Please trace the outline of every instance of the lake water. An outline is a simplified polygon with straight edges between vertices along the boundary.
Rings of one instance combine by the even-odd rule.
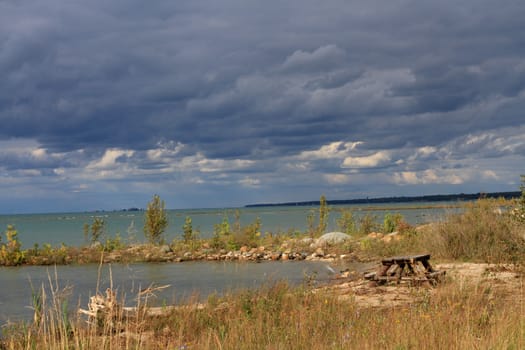
[[[156,297],[149,299],[155,305],[163,305],[185,300],[196,293],[201,301],[211,294],[237,290],[241,288],[254,288],[268,282],[288,281],[292,286],[305,282],[308,276],[314,276],[319,283],[328,280],[331,275],[326,263],[302,261],[298,262],[282,262],[245,263],[231,262],[193,262],[157,264],[149,263],[102,265],[99,278],[99,266],[94,264],[69,266],[45,267],[36,266],[0,267],[0,275],[2,286],[0,293],[0,325],[17,320],[30,320],[33,314],[31,307],[32,289],[39,290],[44,286],[48,299],[51,294],[50,285],[58,285],[58,290],[67,290],[66,296],[70,310],[74,311],[78,307],[87,308],[88,299],[98,290],[102,292],[112,285],[118,290],[118,295],[124,295],[129,306],[137,305],[136,297],[139,291],[151,286],[170,286],[156,293]]]
[[[140,289],[153,285],[171,285],[158,294],[157,303],[167,303],[195,292],[204,298],[211,293],[241,288],[252,288],[269,281],[286,280],[293,284],[301,283],[306,275],[315,274],[320,281],[328,279],[329,273],[325,263],[303,262],[244,263],[193,262],[160,264],[116,264],[111,267],[114,286],[122,293],[134,297]],[[123,239],[136,242],[145,240],[142,232],[144,211],[116,211],[110,212],[0,215],[0,230],[4,231],[7,225],[14,225],[18,232],[23,248],[30,248],[36,243],[40,245],[48,243],[56,247],[62,243],[72,246],[84,245],[83,225],[92,223],[95,217],[102,218],[106,225],[106,234],[111,237],[120,234]],[[31,318],[31,284],[34,288],[49,287],[49,276],[54,281],[56,272],[58,285],[62,288],[71,286],[70,304],[72,308],[87,306],[88,297],[94,294],[97,288],[98,265],[76,266],[43,267],[39,266],[0,267],[0,325],[12,320]],[[201,231],[201,237],[211,237],[215,223],[219,224],[226,214],[232,226],[235,219],[235,211],[239,211],[241,224],[246,225],[260,218],[263,232],[305,231],[307,227],[307,215],[318,207],[270,207],[221,209],[168,210],[169,226],[165,236],[168,242],[181,237],[183,222],[188,215],[192,218],[194,229]],[[420,224],[438,220],[449,212],[457,210],[420,202],[417,209],[414,203],[400,204],[374,205],[374,208],[361,205],[343,206],[332,206],[327,231],[337,230],[336,222],[343,209],[351,209],[357,219],[364,214],[375,215],[380,223],[386,213],[401,213],[409,224]],[[102,266],[99,290],[104,291],[110,284],[109,266]],[[3,233],[2,241],[6,242]]]
[[[30,248],[36,243],[40,245],[48,243],[55,247],[62,243],[72,246],[77,246],[85,243],[83,231],[84,224],[91,224],[95,218],[102,218],[105,223],[107,236],[113,237],[118,233],[124,240],[144,242],[143,225],[144,211],[116,211],[107,212],[65,213],[10,215],[0,215],[0,230],[4,231],[7,225],[14,225],[18,232],[18,236],[24,249]],[[305,231],[307,227],[307,215],[318,207],[300,207],[273,207],[213,209],[167,210],[169,223],[168,228],[165,234],[167,242],[182,236],[184,221],[187,216],[191,216],[194,230],[199,230],[201,237],[207,238],[212,236],[214,225],[221,223],[226,214],[232,226],[235,220],[235,212],[239,211],[241,224],[246,225],[253,222],[259,217],[262,225],[262,232],[278,233],[293,230]],[[409,224],[419,224],[437,220],[452,209],[448,209],[429,203],[417,203],[418,209],[414,203],[400,204],[395,204],[375,205],[371,207],[361,205],[343,206],[332,206],[327,229],[329,231],[338,230],[337,221],[343,209],[351,209],[357,218],[365,214],[375,215],[380,223],[386,213],[401,213]]]

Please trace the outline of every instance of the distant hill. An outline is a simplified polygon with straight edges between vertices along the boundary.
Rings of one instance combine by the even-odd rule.
[[[467,201],[475,200],[481,198],[503,198],[508,199],[519,198],[522,192],[516,191],[514,192],[501,192],[483,193],[463,194],[465,193],[455,194],[429,195],[421,196],[407,196],[391,197],[369,198],[353,199],[341,200],[326,200],[329,205],[362,204],[404,203],[418,202]],[[319,200],[314,201],[289,202],[281,203],[274,203],[252,204],[247,205],[244,207],[260,207],[283,206],[314,206],[319,204]]]

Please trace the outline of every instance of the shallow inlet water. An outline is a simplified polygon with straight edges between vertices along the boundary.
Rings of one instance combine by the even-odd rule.
[[[44,267],[40,266],[6,267],[0,268],[1,283],[0,298],[0,325],[17,320],[30,320],[32,316],[31,304],[32,288],[41,289],[43,285],[49,298],[50,290],[50,283],[58,285],[60,290],[68,287],[68,305],[72,312],[78,307],[87,308],[88,298],[96,293],[98,280],[98,290],[102,292],[111,285],[111,278],[114,288],[118,289],[119,295],[124,295],[128,305],[136,305],[135,297],[139,291],[151,286],[171,286],[156,293],[157,297],[149,300],[157,305],[171,304],[197,294],[201,300],[214,293],[222,293],[244,288],[254,288],[263,284],[286,280],[292,285],[297,285],[306,281],[306,276],[314,276],[319,283],[326,282],[332,275],[328,263],[303,261],[297,262],[289,261],[287,262],[239,263],[235,262],[205,262],[116,264],[99,266],[95,264],[71,266]],[[345,266],[359,270],[363,265]],[[98,278],[100,268],[100,280]]]

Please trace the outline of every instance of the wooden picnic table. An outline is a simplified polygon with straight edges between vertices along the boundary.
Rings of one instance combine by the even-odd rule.
[[[430,263],[430,254],[422,254],[420,255],[393,257],[381,260],[381,265],[377,271],[365,275],[365,278],[383,284],[390,281],[394,281],[400,283],[404,280],[413,283],[420,283],[429,282],[432,284],[436,284],[445,273],[445,271],[438,271],[433,268]]]

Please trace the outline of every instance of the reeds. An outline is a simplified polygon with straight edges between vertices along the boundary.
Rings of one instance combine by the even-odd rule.
[[[139,302],[132,313],[120,299],[112,310],[90,319],[65,312],[62,292],[52,287],[49,297],[43,290],[41,307],[33,322],[4,328],[1,349],[276,349],[497,349],[522,349],[525,345],[525,314],[523,285],[510,290],[485,283],[452,281],[432,291],[414,289],[414,303],[403,306],[371,308],[359,307],[349,298],[342,299],[329,292],[312,293],[307,287],[291,288],[285,283],[279,282],[254,290],[239,291],[225,296],[211,296],[205,306],[198,306],[196,297],[156,314],[149,313],[148,308]]]

